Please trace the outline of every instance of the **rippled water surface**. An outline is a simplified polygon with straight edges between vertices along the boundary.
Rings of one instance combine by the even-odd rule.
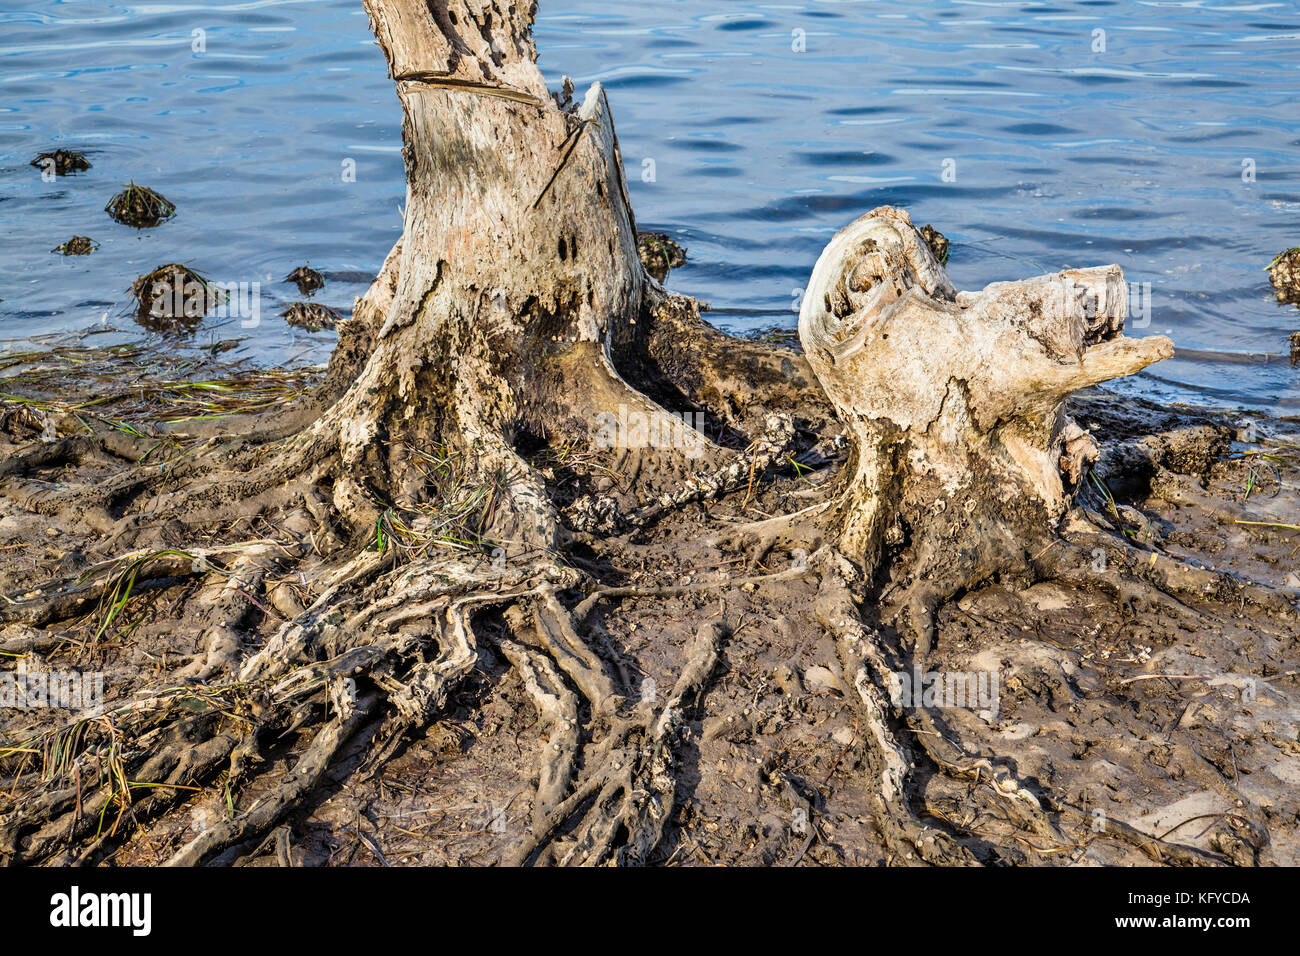
[[[688,247],[690,262],[669,284],[713,303],[713,321],[735,330],[794,324],[792,307],[818,253],[834,230],[881,202],[907,206],[918,223],[932,222],[953,240],[951,274],[958,287],[1112,261],[1150,291],[1148,332],[1172,333],[1180,356],[1148,372],[1137,387],[1173,400],[1300,411],[1300,373],[1286,361],[1286,334],[1300,328],[1300,311],[1275,305],[1263,267],[1278,251],[1300,243],[1300,12],[1294,2],[993,2],[786,2],[542,0],[537,35],[548,80],[602,81],[610,89],[639,226],[673,233]],[[0,29],[0,339],[107,324],[127,328],[125,289],[138,273],[177,259],[220,281],[262,281],[262,324],[208,319],[196,340],[242,339],[241,351],[267,361],[319,359],[330,345],[328,334],[306,335],[274,316],[297,293],[277,280],[305,260],[331,277],[323,301],[347,309],[401,231],[400,110],[358,0],[135,0],[4,0]],[[134,178],[176,202],[178,218],[141,233],[110,221],[102,207],[120,185]],[[45,184],[27,161],[54,146],[82,149],[95,165],[90,172]],[[103,247],[89,258],[63,258],[48,251],[75,233],[93,236]]]

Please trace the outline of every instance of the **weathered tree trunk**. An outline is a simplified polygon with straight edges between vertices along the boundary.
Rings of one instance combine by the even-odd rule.
[[[482,462],[485,472],[507,467],[507,488],[518,535],[533,545],[552,547],[555,526],[544,496],[510,447],[519,430],[561,423],[565,392],[557,378],[563,369],[594,382],[610,378],[606,349],[638,311],[643,281],[607,101],[598,87],[578,110],[562,110],[550,97],[534,61],[530,7],[387,0],[365,4],[396,83],[403,112],[407,189],[404,235],[386,310],[358,314],[356,322],[371,322],[370,353],[353,386],[329,415],[326,427],[338,430],[343,474],[335,498],[344,513],[361,508],[368,495],[351,476],[377,481],[394,502],[411,505],[423,494],[401,463],[403,445],[440,442]]]
[[[604,91],[596,84],[579,105],[551,98],[538,68],[531,36],[532,4],[366,0],[374,31],[388,60],[402,106],[407,182],[404,240],[353,323],[371,326],[341,334],[369,345],[369,355],[349,391],[326,417],[323,427],[337,431],[342,467],[334,501],[343,513],[362,513],[376,489],[403,506],[421,499],[421,479],[403,468],[403,446],[437,441],[478,462],[484,474],[506,472],[509,526],[496,529],[501,536],[541,548],[555,547],[557,526],[544,492],[512,449],[524,432],[551,441],[592,442],[597,414],[628,406],[655,419],[664,413],[615,373],[611,356],[634,340],[636,321],[647,312],[647,280],[639,258],[618,145]],[[358,485],[362,478],[380,485],[368,493]]]

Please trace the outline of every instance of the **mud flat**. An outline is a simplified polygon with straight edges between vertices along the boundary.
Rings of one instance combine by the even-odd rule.
[[[1074,399],[1070,412],[1094,434],[1103,453],[1065,526],[1064,543],[1087,557],[1073,580],[992,580],[943,606],[923,672],[939,676],[937,698],[896,696],[884,720],[915,762],[903,795],[924,835],[947,840],[973,862],[1296,864],[1300,762],[1296,594],[1298,422],[1151,405],[1096,390]],[[571,756],[570,778],[628,714],[681,700],[665,773],[675,781],[649,864],[911,864],[880,833],[877,752],[858,694],[863,679],[834,630],[840,599],[818,554],[826,534],[822,511],[848,462],[835,428],[804,432],[790,463],[759,482],[671,512],[652,525],[605,536],[581,536],[568,559],[575,583],[554,592],[623,698],[618,710],[602,713],[543,656],[533,616],[488,610],[472,619],[472,666],[438,711],[376,774],[366,763],[383,721],[355,722],[330,763],[266,826],[209,858],[227,862],[355,865],[561,861],[578,844],[562,831],[540,847],[528,839],[547,785],[563,789],[555,754]],[[4,674],[95,674],[103,683],[100,717],[47,706],[0,710],[4,776],[0,853],[8,861],[160,863],[236,812],[256,811],[310,758],[315,731],[267,724],[266,690],[238,689],[230,678],[321,598],[287,564],[326,568],[349,548],[306,508],[249,513],[231,523],[178,514],[149,545],[124,555],[103,534],[127,508],[123,499],[104,513],[51,512],[44,501],[79,482],[113,483],[140,456],[162,466],[213,453],[209,440],[185,433],[199,421],[243,422],[262,411],[307,405],[320,376],[177,363],[125,348],[48,350],[5,360],[0,447],[7,465],[0,511],[0,592],[9,599],[0,638]],[[387,535],[356,552],[387,575],[400,575],[419,551],[452,554],[489,580],[511,581],[492,542],[474,540],[475,494],[464,487],[453,511],[389,517]],[[618,473],[606,464],[538,449],[533,459],[561,507]],[[872,597],[860,605],[862,626],[901,685],[917,664]],[[15,614],[47,581],[80,580],[55,623]],[[993,676],[997,699],[948,700],[952,674]],[[133,721],[121,704],[163,698],[152,731],[124,738]],[[304,706],[348,707],[347,684],[302,691]],[[247,745],[204,767],[204,755],[227,739],[259,741],[255,758]],[[175,738],[194,756],[144,773]],[[802,513],[808,518],[769,535],[773,517]],[[629,767],[639,758],[637,738],[621,741]],[[93,433],[105,441],[93,454],[78,442]],[[677,697],[694,660],[702,673]]]

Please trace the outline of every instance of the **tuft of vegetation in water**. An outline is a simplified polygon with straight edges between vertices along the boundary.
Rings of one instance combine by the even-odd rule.
[[[177,321],[188,324],[195,323],[224,300],[225,294],[215,287],[206,277],[182,264],[172,263],[158,267],[149,273],[138,277],[128,291],[135,302],[134,311],[138,320],[153,331],[170,331]]]
[[[301,294],[308,297],[325,286],[324,276],[319,272],[310,268],[310,263],[295,269],[286,276],[284,281],[296,284]]]
[[[79,256],[88,255],[99,248],[100,244],[91,238],[77,235],[51,251],[66,256]]]
[[[176,212],[176,206],[160,194],[150,189],[131,182],[122,192],[114,196],[106,206],[105,211],[116,221],[137,228],[152,228],[173,217]]]
[[[29,164],[43,170],[53,169],[56,175],[62,176],[91,169],[92,165],[81,152],[59,149],[52,152],[41,153]]]
[[[920,229],[920,233],[935,257],[941,264],[947,266],[949,259],[949,240],[928,223]]]
[[[333,330],[342,319],[342,315],[335,310],[317,303],[296,302],[280,314],[288,324],[301,328],[309,332],[318,332],[324,330]]]
[[[662,233],[639,232],[636,237],[639,256],[646,271],[658,281],[663,282],[671,269],[680,267],[686,264],[686,254],[684,249],[667,235]]]
[[[1300,247],[1294,247],[1286,250],[1276,256],[1267,267],[1279,304],[1300,304]]]

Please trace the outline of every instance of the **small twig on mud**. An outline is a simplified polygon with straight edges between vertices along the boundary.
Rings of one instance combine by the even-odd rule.
[[[1254,521],[1238,520],[1234,523],[1241,525],[1264,527],[1287,530],[1300,531],[1300,525],[1282,523]]]
[[[1150,674],[1148,675],[1141,675],[1121,680],[1117,683],[1124,685],[1144,680],[1165,679],[1176,680],[1180,679],[1197,680],[1212,680],[1214,675],[1190,675],[1168,674]]]
[[[793,868],[798,866],[819,835],[816,825],[809,827],[809,835],[792,861],[785,865],[789,868]]]
[[[1061,540],[1058,538],[1053,538],[1049,543],[1033,556],[1033,560],[1038,560],[1049,550]]]
[[[269,617],[273,617],[281,621],[287,621],[288,619],[278,612],[270,608],[241,588],[237,587],[231,588],[245,598]]]
[[[1082,843],[1064,844],[1059,846],[1046,848],[1040,848],[1022,837],[1016,836],[1015,839],[1020,843],[1028,847],[1040,855],[1045,855],[1077,849],[1085,848],[1091,845],[1093,839],[1091,838],[1087,841]]]
[[[855,719],[854,730],[854,736],[847,745],[843,747],[822,783],[823,787],[827,786],[845,756],[853,745],[857,738],[857,733],[860,723],[860,719]]]
[[[692,835],[685,831],[682,831],[684,836],[690,841],[692,847],[707,866],[713,867],[717,865],[708,855]]]
[[[364,843],[380,863],[383,867],[391,867],[391,863],[386,858],[376,841],[362,831],[358,828],[355,829],[346,825],[341,828],[347,832],[351,833]]]
[[[1155,838],[1158,841],[1162,841],[1172,833],[1189,823],[1204,819],[1217,818],[1223,818],[1234,819],[1240,821],[1248,826],[1253,826],[1249,820],[1239,814],[1231,813],[1210,813],[1191,817],[1176,825]]]
[[[752,497],[756,467],[757,463],[757,459],[751,460],[751,462],[745,499],[742,503],[740,511],[743,511],[748,505]]]

